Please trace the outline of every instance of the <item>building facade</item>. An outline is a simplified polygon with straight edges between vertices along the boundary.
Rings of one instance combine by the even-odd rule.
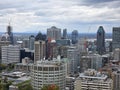
[[[35,49],[34,56],[34,63],[37,61],[42,59],[45,58],[45,41],[35,41],[34,45]]]
[[[2,63],[5,64],[16,63],[20,62],[20,47],[18,46],[8,45],[10,46],[2,46]]]
[[[99,70],[103,65],[102,60],[102,56],[101,56],[97,54],[89,54],[91,55],[82,56],[80,62],[80,68],[81,72],[82,72],[90,68],[97,70]]]
[[[116,71],[114,71],[112,72],[112,76],[113,82],[114,90],[120,90],[120,70]]]
[[[47,39],[56,40],[62,39],[61,38],[61,29],[54,26],[52,26],[52,27],[47,29]]]
[[[120,48],[120,27],[113,27],[112,38],[112,42],[113,50],[116,48]]]
[[[77,78],[74,84],[75,88],[74,90],[113,90],[113,82],[111,78],[110,80],[107,76],[107,75],[102,74],[98,72],[93,69],[89,69],[83,73],[80,73],[79,77]]]
[[[63,29],[63,39],[67,39],[67,29]]]
[[[98,54],[102,55],[103,54],[105,53],[105,32],[103,26],[101,26],[98,28],[97,35],[97,48]]]
[[[34,90],[40,90],[43,86],[50,85],[57,85],[59,88],[59,90],[65,90],[66,82],[66,77],[65,79],[66,75],[66,68],[65,63],[58,60],[46,61],[48,60],[41,60],[43,61],[38,61],[37,63],[32,65],[31,68],[31,83]]]
[[[79,61],[78,51],[77,48],[74,46],[72,46],[68,48],[67,51],[67,56],[68,60],[67,65],[67,74],[70,75],[75,75],[79,70],[78,71]]]
[[[2,56],[1,52],[2,54],[2,48],[1,50],[2,46],[8,46],[10,43],[10,41],[0,41],[0,64],[1,62]]]
[[[76,44],[78,41],[78,32],[79,31],[75,30],[73,31],[72,32],[71,38],[72,40],[72,44]]]
[[[30,50],[34,50],[34,46],[35,38],[32,34],[29,38],[29,48]]]

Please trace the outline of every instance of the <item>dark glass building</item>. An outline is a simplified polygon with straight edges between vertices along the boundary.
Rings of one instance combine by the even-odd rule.
[[[34,53],[29,51],[25,51],[25,49],[21,49],[20,52],[20,63],[22,63],[22,59],[26,57],[31,58],[29,59],[34,60]]]
[[[103,26],[101,26],[98,28],[97,35],[97,48],[98,54],[102,55],[103,54],[105,53],[105,32]]]
[[[66,39],[67,37],[67,29],[63,29],[63,39]]]
[[[9,24],[7,27],[7,32],[9,36],[10,41],[9,39],[10,43],[11,44],[12,44],[13,46],[14,42],[12,30],[12,28]]]
[[[112,40],[112,46],[113,48],[112,47],[113,50],[117,48],[120,48],[120,27],[113,27]]]
[[[79,31],[76,30],[72,31],[72,37],[71,35],[72,43],[72,44],[76,44],[78,41],[78,32]]]

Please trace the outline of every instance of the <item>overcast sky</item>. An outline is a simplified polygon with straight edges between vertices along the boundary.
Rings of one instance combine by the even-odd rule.
[[[37,32],[35,33],[39,32],[37,31],[46,32],[46,29],[52,27],[50,26],[55,26],[62,29],[67,28],[67,29],[70,33],[73,30],[77,30],[81,33],[96,33],[100,25],[103,25],[105,32],[110,33],[112,32],[112,27],[115,26],[119,27],[120,25],[120,0],[0,0],[0,32],[4,32],[6,31],[6,27],[10,21],[13,28],[13,32]]]

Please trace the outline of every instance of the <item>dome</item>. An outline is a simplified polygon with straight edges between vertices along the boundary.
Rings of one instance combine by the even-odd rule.
[[[9,35],[7,34],[9,33],[4,33],[6,34],[2,34],[1,41],[9,41],[10,39]]]

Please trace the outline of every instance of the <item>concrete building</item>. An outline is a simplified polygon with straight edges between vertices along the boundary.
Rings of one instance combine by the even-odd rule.
[[[23,48],[29,48],[29,39],[23,39]]]
[[[80,62],[80,68],[81,72],[82,72],[90,68],[97,70],[98,70],[103,66],[102,61],[102,56],[101,56],[97,54],[89,54],[91,55],[82,56]]]
[[[35,38],[32,34],[29,38],[29,48],[30,50],[34,50],[34,46]]]
[[[34,90],[40,90],[43,86],[50,85],[55,85],[59,86],[59,90],[65,90],[66,82],[66,77],[65,79],[66,75],[66,68],[65,63],[57,59],[56,60],[48,61],[47,60],[37,61],[37,63],[32,65],[31,66],[31,83]]]
[[[116,48],[120,48],[120,27],[113,27],[112,38],[112,42],[113,50]]]
[[[89,69],[86,71],[83,72],[85,73],[80,73],[79,77],[77,78],[74,84],[75,88],[74,90],[113,90],[113,82],[111,78],[110,80],[107,76],[107,75],[102,74],[98,72],[93,69]]]
[[[35,41],[34,45],[35,49],[34,56],[34,63],[37,61],[42,59],[45,58],[45,41]]]
[[[114,88],[113,86],[114,90],[120,90],[120,70],[116,71],[113,71],[112,74],[113,84]]]
[[[47,29],[47,39],[51,39],[54,40],[52,39],[57,40],[61,39],[61,29],[58,28],[54,26],[52,26],[52,27]]]
[[[120,61],[120,48],[116,48],[115,50],[114,48],[113,54],[114,60],[116,60]]]
[[[1,62],[2,57],[1,54],[2,56],[1,51],[2,53],[1,48],[3,46],[8,46],[10,43],[10,41],[0,41],[0,64]]]
[[[13,68],[17,71],[28,72],[30,72],[30,67],[32,63],[33,65],[33,62],[30,58],[26,57],[22,59],[22,63],[19,63],[15,64],[15,68]]]
[[[97,48],[98,54],[102,55],[103,54],[105,53],[105,32],[103,26],[100,26],[97,32]]]
[[[79,56],[77,48],[74,46],[72,46],[68,48],[67,53],[67,57],[69,61],[67,63],[67,74],[70,75],[75,75],[79,70],[78,71],[79,61]]]
[[[2,63],[5,64],[16,63],[20,62],[20,47],[18,46],[8,45],[10,46],[2,46]]]
[[[50,59],[58,57],[57,56],[56,50],[57,50],[56,40],[47,40],[46,43],[46,59]]]
[[[66,88],[69,90],[74,90],[74,85],[75,77],[66,77]]]

